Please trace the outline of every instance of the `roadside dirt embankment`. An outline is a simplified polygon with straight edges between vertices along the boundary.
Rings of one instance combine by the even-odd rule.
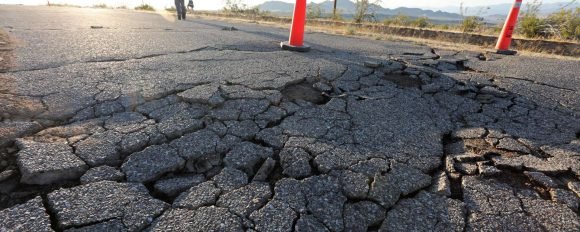
[[[317,26],[333,28],[354,28],[371,32],[376,33],[406,37],[418,38],[457,43],[476,45],[494,49],[498,37],[476,34],[455,32],[413,28],[389,26],[377,24],[361,24],[346,22],[327,20],[308,20],[307,24],[313,26]],[[515,50],[523,50],[533,52],[576,57],[580,57],[580,44],[578,43],[531,39],[513,39],[511,48]],[[231,18],[235,18],[284,24],[290,24],[293,19],[286,17],[262,16],[229,14],[210,12],[198,12],[198,14],[216,17]]]

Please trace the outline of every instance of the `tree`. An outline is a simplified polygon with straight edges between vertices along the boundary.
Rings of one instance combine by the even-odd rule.
[[[562,9],[560,11],[550,14],[545,20],[546,24],[551,28],[550,33],[551,36],[561,39],[576,40],[580,40],[580,7],[576,7],[578,8],[568,10]]]
[[[543,29],[543,22],[539,17],[539,13],[542,2],[538,0],[531,1],[526,4],[526,10],[524,11],[519,24],[520,33],[529,38],[536,37],[542,33]]]
[[[356,10],[355,8],[355,13],[353,17],[354,22],[357,23],[361,23],[364,21],[376,21],[375,12],[381,2],[381,0],[374,0],[372,3],[371,0],[356,0],[355,4]]]
[[[310,3],[312,4],[308,4],[307,9],[307,17],[308,19],[312,19],[321,18],[323,14],[323,11],[319,4]]]
[[[482,25],[484,25],[484,18],[477,15],[482,15],[484,12],[484,8],[481,8],[478,12],[477,11],[476,16],[467,16],[468,8],[464,7],[464,3],[462,1],[460,4],[460,13],[462,17],[461,28],[462,32],[473,32],[477,30],[477,29],[481,29]]]
[[[334,0],[333,11],[333,19],[337,19],[336,11],[337,9],[337,0]]]
[[[244,9],[246,9],[246,5],[242,3],[241,4],[241,0],[226,0],[226,6],[224,7],[224,11],[226,12],[235,13],[239,13],[243,12]]]

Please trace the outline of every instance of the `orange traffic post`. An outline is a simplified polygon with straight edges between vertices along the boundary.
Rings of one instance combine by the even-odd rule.
[[[496,47],[498,54],[513,55],[518,52],[509,49],[511,44],[513,32],[515,29],[521,5],[523,0],[516,0],[507,18],[498,40]]]
[[[281,42],[281,48],[285,50],[304,52],[310,51],[310,47],[304,44],[304,32],[306,20],[306,4],[307,6],[306,0],[297,0],[295,5],[290,33],[289,42]]]

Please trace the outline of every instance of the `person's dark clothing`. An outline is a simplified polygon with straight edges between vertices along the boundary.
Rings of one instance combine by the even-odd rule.
[[[179,20],[184,19],[184,20],[186,19],[186,15],[185,0],[175,0],[175,7],[177,12],[178,18]]]

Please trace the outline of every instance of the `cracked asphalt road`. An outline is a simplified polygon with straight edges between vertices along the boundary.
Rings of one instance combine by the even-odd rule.
[[[305,36],[314,49],[306,54],[279,50],[278,43],[286,39],[288,31],[251,24],[236,24],[198,19],[176,22],[161,15],[121,10],[0,6],[0,26],[10,34],[14,43],[12,67],[0,73],[0,231],[382,231],[579,231],[580,182],[580,85],[578,61],[519,56],[509,57],[488,55],[467,51],[448,51],[402,42],[386,42],[311,33]],[[233,26],[239,30],[221,30]]]

